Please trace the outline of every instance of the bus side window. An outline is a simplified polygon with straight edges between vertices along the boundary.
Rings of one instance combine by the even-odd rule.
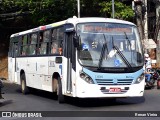
[[[37,34],[32,34],[30,37],[30,42],[29,51],[29,55],[35,55],[36,54],[36,50],[37,40]]]
[[[42,42],[40,44],[40,54],[42,55],[47,54],[47,50],[48,46],[47,48],[49,41],[50,35],[50,31],[48,30],[49,31],[44,31],[43,33]]]
[[[51,49],[51,54],[62,55],[62,48],[63,34],[64,36],[63,32],[63,28],[61,27],[57,28],[55,28],[52,30],[52,34]]]
[[[18,55],[18,43],[16,44],[14,44],[14,56],[17,57]]]
[[[58,35],[58,51],[61,56],[63,51],[62,49],[64,36],[64,32],[63,27],[59,27],[61,28],[58,28],[57,37]]]
[[[53,29],[52,34],[52,41],[57,39],[57,29]]]
[[[54,54],[58,54],[58,44],[56,42],[52,42],[51,49],[51,53]]]
[[[58,32],[58,40],[63,40],[63,31],[60,29]]]
[[[22,37],[22,50],[21,55],[23,55],[23,56],[27,54],[28,47],[27,44],[27,35],[26,35]]]
[[[43,44],[44,40],[43,39],[43,35],[41,33],[39,40],[39,54],[45,54],[46,50],[45,49],[45,44]]]

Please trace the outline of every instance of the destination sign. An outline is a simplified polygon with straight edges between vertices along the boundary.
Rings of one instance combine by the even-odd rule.
[[[116,33],[114,32],[119,33],[123,33],[121,32],[125,33],[123,32],[128,33],[132,33],[132,28],[126,27],[117,27],[119,26],[111,28],[110,26],[110,28],[105,26],[98,26],[88,25],[84,25],[82,31],[83,32],[91,32],[96,33],[94,32],[107,33],[105,32],[112,33]]]

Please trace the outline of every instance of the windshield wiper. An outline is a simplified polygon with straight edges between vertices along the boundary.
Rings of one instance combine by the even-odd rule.
[[[126,33],[127,32],[124,32],[126,39],[128,42],[130,46],[130,50],[131,48],[131,43]]]
[[[127,32],[124,32],[126,39],[128,42],[130,47],[131,55],[131,63],[132,61],[132,52],[131,47],[131,43],[126,33]]]
[[[105,42],[103,45],[101,52],[100,59],[99,60],[98,69],[101,69],[102,61],[105,53],[105,49],[107,49],[107,54],[108,52],[107,42],[104,34],[103,34]]]
[[[123,54],[115,44],[114,46],[114,42],[113,37],[112,35],[112,41],[113,49],[117,50],[117,54],[121,57],[124,63],[130,68],[132,68],[131,64],[130,64]]]

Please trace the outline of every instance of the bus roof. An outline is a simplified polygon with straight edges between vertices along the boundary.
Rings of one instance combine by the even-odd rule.
[[[66,21],[69,23],[76,23],[74,24],[78,23],[91,22],[104,22],[117,23],[121,23],[125,24],[136,25],[134,23],[127,21],[118,19],[108,18],[93,17],[92,17],[87,17],[83,18],[70,18]]]
[[[42,26],[39,26],[39,27],[28,30],[13,34],[10,36],[13,37],[23,35],[29,33],[35,32],[36,31],[43,30],[49,28],[56,27],[62,25],[66,23],[71,23],[75,25],[78,23],[93,22],[105,22],[116,23],[120,23],[132,25],[136,25],[131,22],[123,20],[108,18],[92,17],[88,17],[82,18],[72,17],[74,18],[69,18],[69,19],[58,22],[57,22],[50,24]]]
[[[13,37],[23,35],[29,33],[35,32],[41,30],[43,30],[49,28],[56,27],[62,25],[66,23],[66,20],[58,22],[57,22],[50,24],[42,26],[39,26],[39,27],[28,30],[16,33],[11,35],[11,37]]]

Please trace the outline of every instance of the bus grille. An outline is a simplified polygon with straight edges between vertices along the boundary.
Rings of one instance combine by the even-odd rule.
[[[96,79],[97,84],[100,85],[131,85],[133,81],[133,79]]]

